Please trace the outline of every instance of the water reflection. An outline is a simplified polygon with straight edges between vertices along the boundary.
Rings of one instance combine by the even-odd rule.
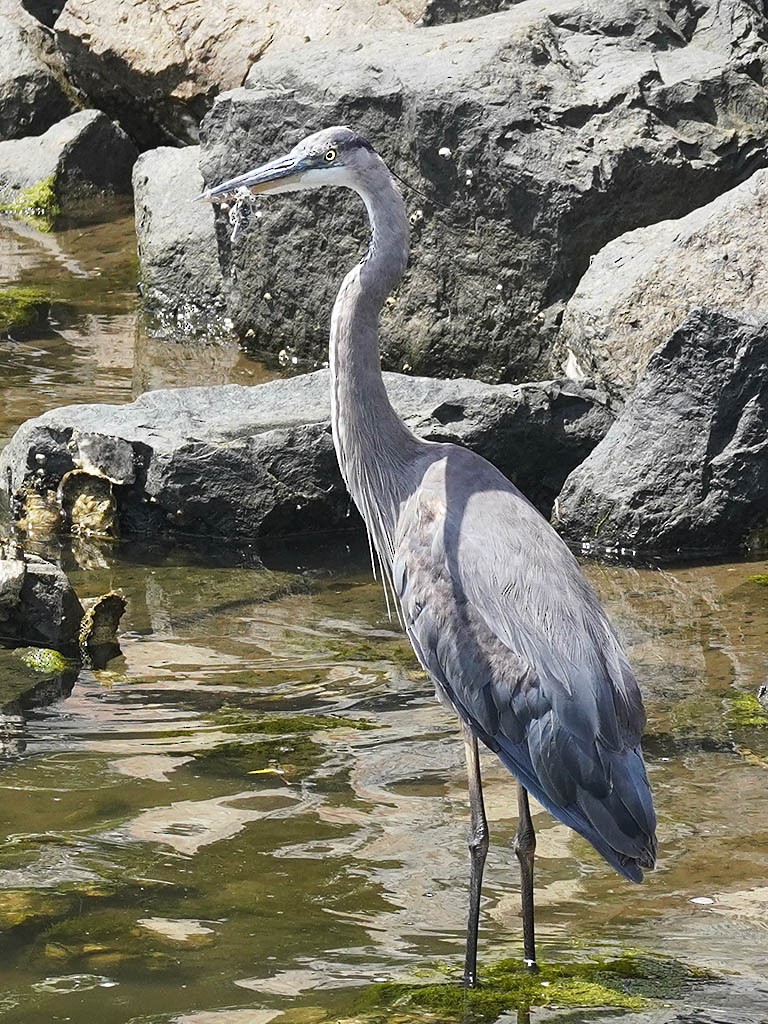
[[[79,571],[67,555],[75,586],[99,592],[120,585],[129,600],[121,657],[101,671],[83,670],[68,699],[26,711],[25,733],[1,776],[6,843],[0,854],[0,922],[5,894],[21,894],[6,939],[0,983],[23,995],[10,1018],[24,1024],[54,1019],[61,993],[37,988],[47,977],[112,977],[121,999],[87,989],[70,992],[68,1013],[97,1022],[136,1019],[122,1006],[139,1001],[158,1022],[253,1010],[253,998],[269,1013],[313,1008],[315,1021],[354,1019],[355,993],[380,978],[410,980],[416,967],[440,977],[440,963],[460,960],[465,910],[465,782],[455,722],[436,704],[399,631],[385,619],[380,588],[368,579],[364,550],[340,548],[308,552],[279,545],[267,552],[164,552],[119,544],[106,551],[102,566]],[[567,963],[637,947],[705,969],[736,972],[727,983],[672,1002],[681,1009],[729,1004],[736,1023],[758,1014],[759,979],[768,969],[765,879],[768,875],[768,729],[743,725],[730,713],[735,694],[756,690],[765,675],[766,591],[747,578],[766,569],[761,563],[659,570],[587,567],[630,644],[648,702],[650,765],[660,813],[662,864],[643,887],[628,887],[582,842],[539,810],[538,922],[546,961]],[[484,961],[519,952],[513,786],[494,758],[485,758],[492,843],[483,913]],[[7,729],[19,739],[19,719]]]

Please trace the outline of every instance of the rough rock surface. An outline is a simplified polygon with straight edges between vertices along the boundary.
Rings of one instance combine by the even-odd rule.
[[[0,202],[13,204],[17,196],[46,182],[50,183],[57,202],[63,208],[95,194],[129,192],[131,185],[131,170],[137,156],[137,150],[127,135],[101,111],[85,110],[68,116],[40,136],[0,142]]]
[[[644,374],[627,405],[602,442],[569,477],[556,504],[556,526],[571,540],[599,546],[668,551],[683,549],[733,550],[741,545],[750,532],[768,527],[768,316],[697,309],[652,356]]]
[[[556,372],[579,379],[597,379],[614,394],[627,395],[635,385],[654,349],[668,338],[694,307],[705,305],[737,309],[768,309],[768,233],[763,229],[768,219],[768,171],[760,170],[747,181],[707,205],[678,220],[669,220],[622,235],[607,245],[595,257],[566,308],[556,350]]]
[[[203,182],[198,168],[199,147],[172,148],[162,147],[141,155],[133,169],[133,182],[141,279],[140,284],[145,311],[154,317],[170,334],[179,331],[186,336],[199,333],[226,334],[228,330],[222,321],[222,279],[214,233],[214,210],[208,203],[194,203],[192,199],[203,190]]]
[[[65,649],[77,644],[79,629],[83,614],[82,606],[62,570],[52,564],[29,554],[23,559],[0,559],[0,639],[16,643],[41,645],[58,649]]]
[[[448,209],[405,189],[413,227],[411,268],[385,318],[388,366],[439,375],[469,373],[491,379],[519,380],[546,374],[561,310],[596,252],[622,232],[665,218],[682,216],[740,182],[768,161],[768,94],[762,84],[764,18],[745,0],[707,0],[695,6],[673,0],[626,0],[606,6],[603,0],[528,0],[506,11],[463,23],[388,34],[360,43],[309,43],[297,54],[268,53],[249,73],[246,87],[221,95],[201,127],[203,174],[209,184],[234,175],[285,149],[319,126],[349,122],[366,132],[393,169]],[[299,356],[324,359],[332,299],[344,271],[359,255],[367,234],[362,207],[342,189],[261,201],[259,225],[232,245],[223,213],[219,238],[229,314],[240,337],[253,336],[254,348],[274,351],[293,346]]]
[[[71,77],[94,104],[118,119],[142,148],[165,143],[196,143],[198,123],[219,90],[241,86],[252,63],[269,50],[300,50],[308,40],[344,37],[355,40],[369,38],[381,30],[403,30],[411,27],[424,11],[424,0],[347,0],[343,4],[308,0],[221,0],[215,4],[190,3],[186,0],[69,0],[55,24],[58,43],[65,56]]]
[[[0,141],[42,132],[71,111],[75,105],[67,93],[62,62],[55,51],[51,34],[19,5],[8,0],[0,0]]]
[[[54,410],[23,424],[0,457],[0,484],[15,496],[31,485],[51,492],[74,466],[89,467],[114,480],[122,533],[183,533],[224,537],[266,536],[331,530],[350,526],[350,503],[338,470],[330,432],[328,371],[252,387],[231,386],[147,392],[132,404],[122,406],[82,405]],[[388,375],[387,383],[394,405],[420,435],[434,439],[462,441],[490,457],[545,509],[552,502],[568,472],[582,460],[604,434],[612,419],[597,395],[579,387],[563,389],[558,383],[495,387],[468,380],[442,381]]]

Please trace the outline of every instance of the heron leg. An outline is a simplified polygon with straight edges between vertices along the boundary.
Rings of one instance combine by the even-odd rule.
[[[530,813],[528,794],[525,788],[518,782],[518,801],[519,821],[514,843],[514,849],[520,865],[521,881],[521,897],[523,928],[524,956],[527,969],[534,972],[538,970],[536,959],[534,921],[534,859],[536,839]]]
[[[484,867],[489,844],[489,833],[485,811],[477,739],[467,725],[462,722],[462,727],[467,765],[470,812],[470,826],[468,842],[470,857],[469,913],[468,918],[464,986],[473,989],[477,984],[477,952],[481,890]]]

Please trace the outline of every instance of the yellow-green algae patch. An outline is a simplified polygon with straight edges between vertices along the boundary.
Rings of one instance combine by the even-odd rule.
[[[758,573],[756,574],[752,574],[747,577],[747,581],[761,586],[768,586],[768,574],[762,573]]]
[[[79,661],[65,656],[58,651],[53,649],[29,647],[31,648],[18,648],[15,653],[28,667],[38,672],[48,674],[57,674],[79,669]]]
[[[0,201],[0,213],[8,213],[17,218],[33,225],[39,230],[46,232],[52,231],[58,218],[62,214],[55,188],[55,177],[52,176],[33,185],[16,192],[11,200],[4,202]]]
[[[39,289],[19,286],[8,287],[0,290],[0,332],[7,332],[31,327],[45,315],[49,305],[49,298],[45,292]]]
[[[456,981],[438,984],[416,985],[386,983],[370,986],[359,999],[357,1009],[367,1024],[391,1021],[393,1013],[407,1011],[415,1024],[421,1020],[439,1024],[489,1024],[505,1012],[547,1006],[605,1008],[640,1010],[652,1000],[673,998],[693,982],[710,978],[710,974],[689,967],[679,961],[629,953],[615,959],[545,966],[536,974],[529,973],[519,961],[505,960],[483,968],[481,987],[466,990]]]
[[[729,699],[729,705],[726,715],[728,724],[733,728],[763,729],[768,728],[768,713],[753,692],[743,692],[734,697]]]

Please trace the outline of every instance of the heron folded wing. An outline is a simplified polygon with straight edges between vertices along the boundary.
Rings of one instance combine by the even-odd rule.
[[[538,800],[558,818],[584,835],[619,870],[632,879],[642,877],[640,866],[653,863],[655,817],[639,744],[645,717],[637,683],[602,608],[567,547],[520,493],[489,465],[468,452],[454,449],[448,458],[432,467],[400,516],[392,574],[409,635],[419,658],[442,694]]]

